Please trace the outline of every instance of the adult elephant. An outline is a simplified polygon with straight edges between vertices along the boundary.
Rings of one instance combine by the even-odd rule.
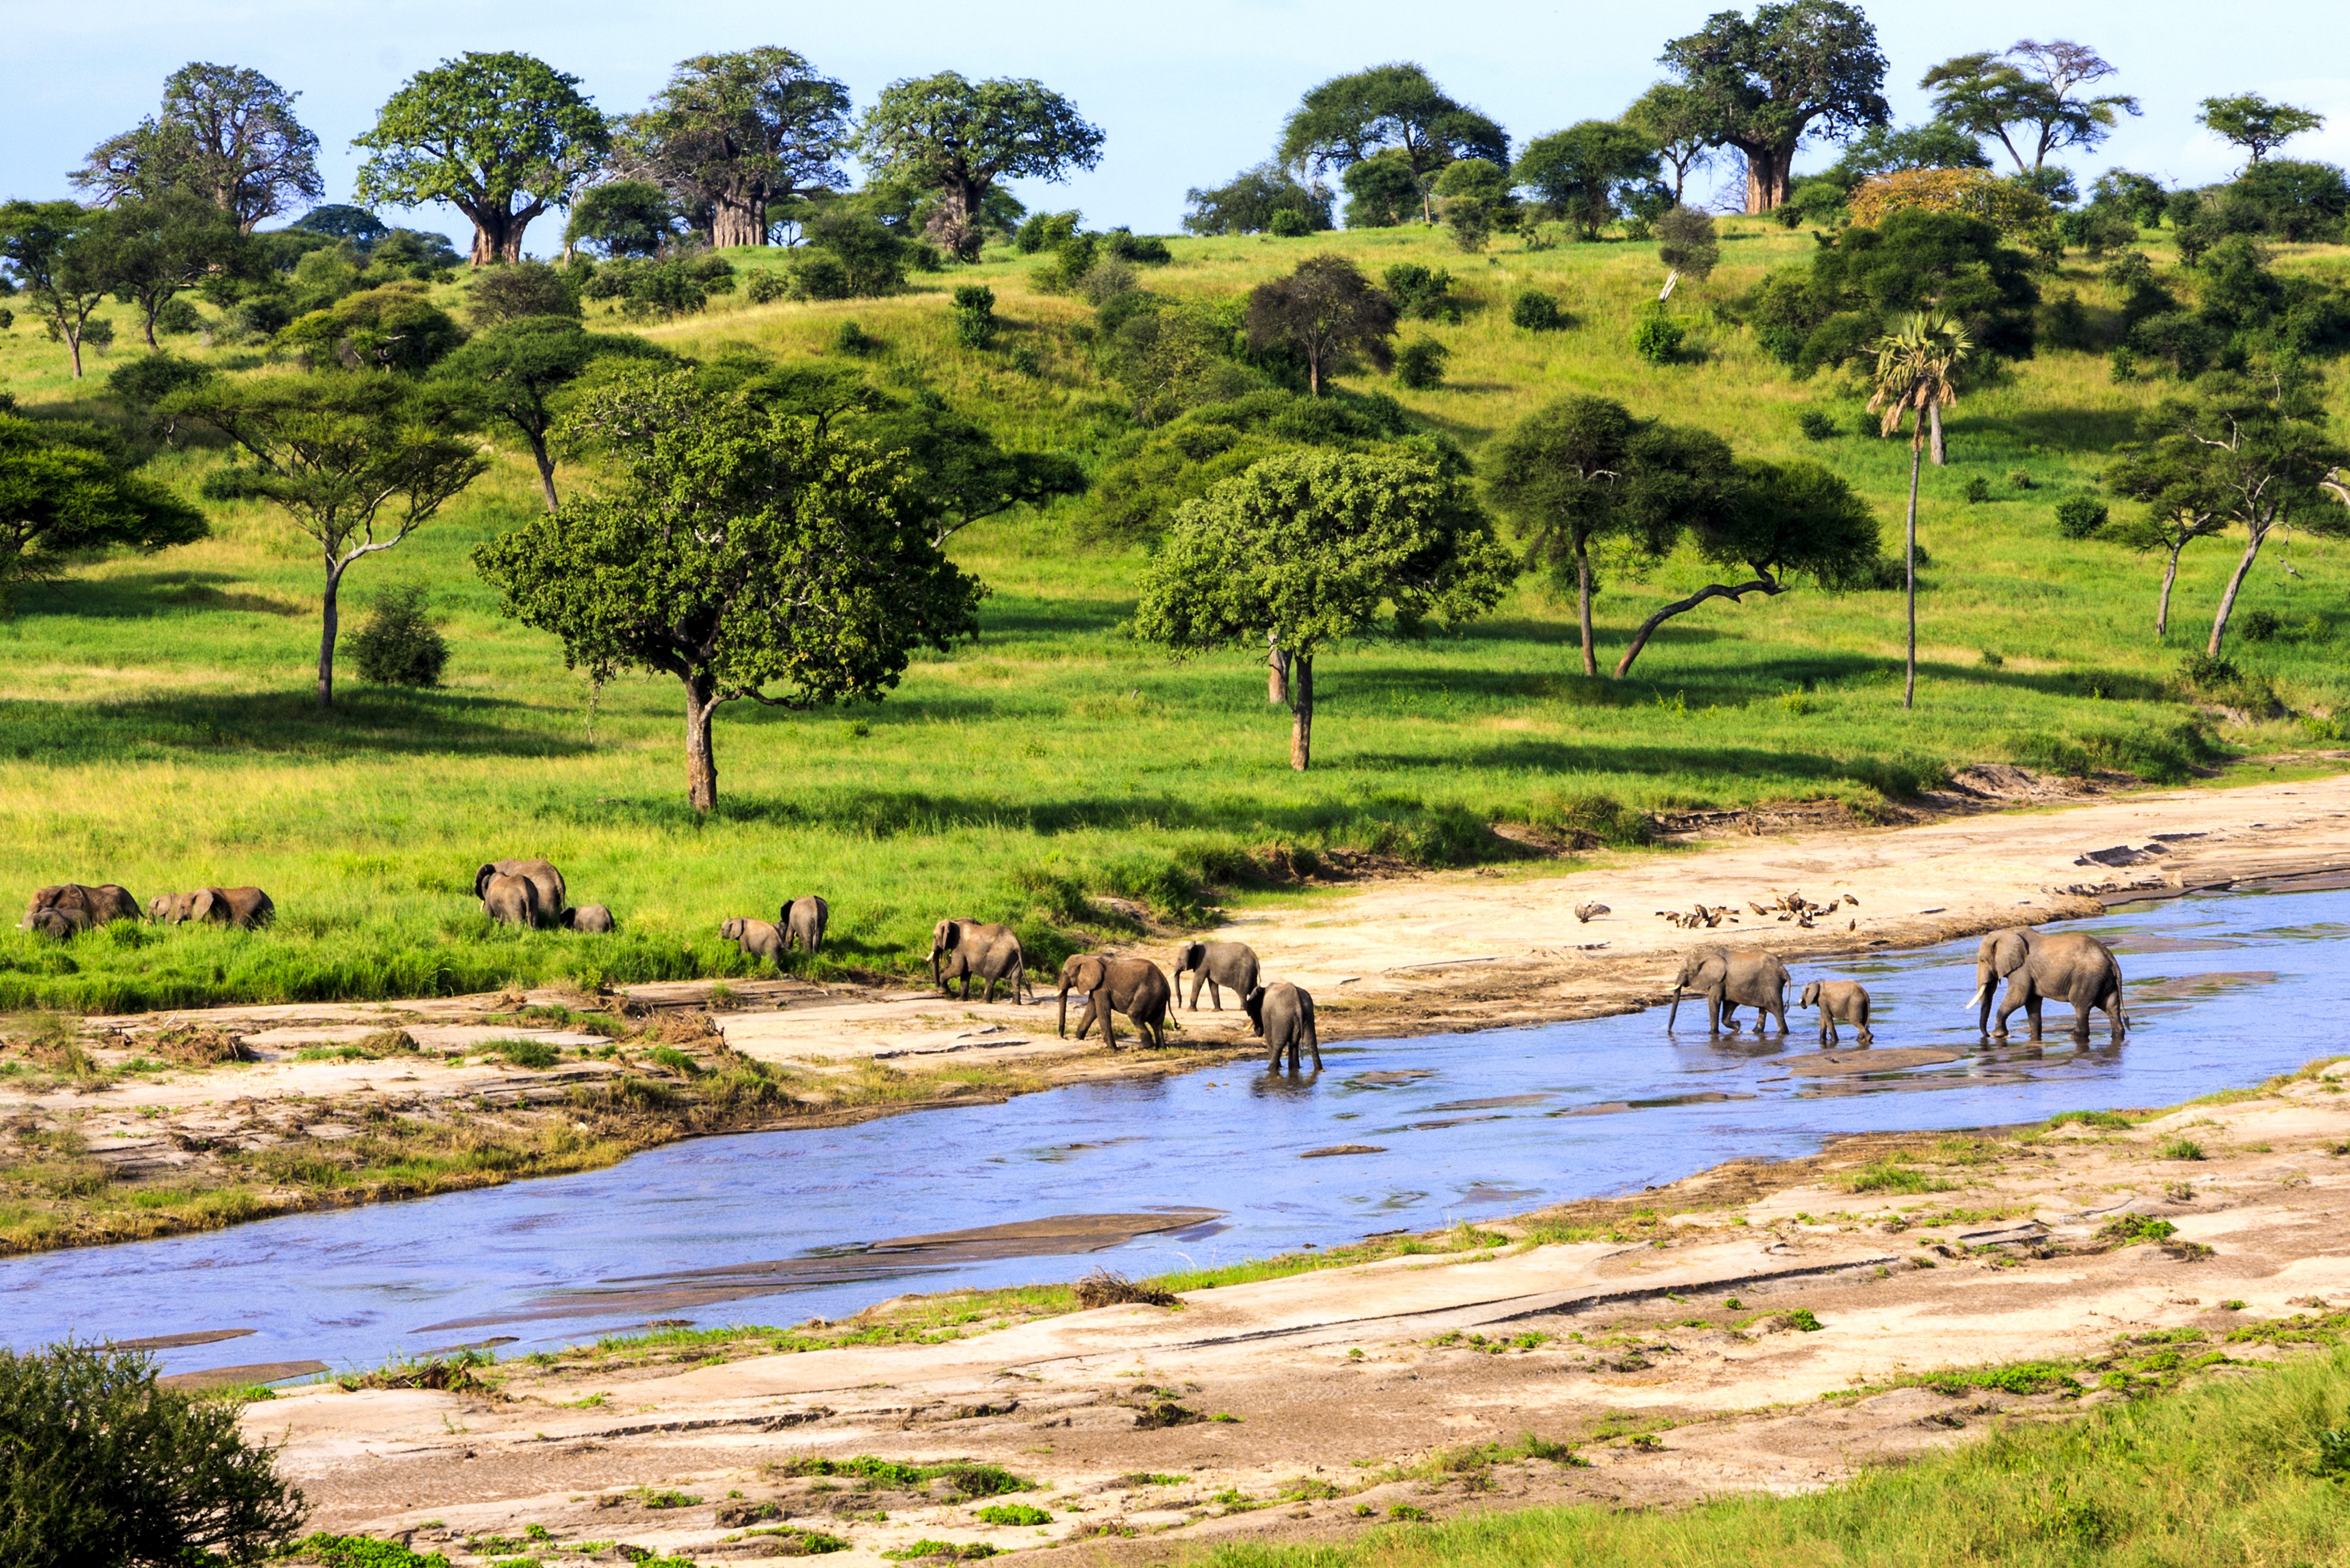
[[[1758,949],[1730,949],[1710,944],[1692,950],[1684,959],[1674,981],[1674,994],[1668,1026],[1671,1030],[1683,992],[1704,995],[1708,1004],[1709,1033],[1738,1032],[1734,1011],[1742,1004],[1757,1009],[1756,1033],[1761,1034],[1766,1018],[1776,1017],[1781,1034],[1788,1033],[1784,992],[1791,976],[1775,956]]]
[[[1180,1002],[1182,976],[1188,973],[1192,977],[1190,1007],[1195,1012],[1202,985],[1208,990],[1216,1011],[1221,1011],[1221,988],[1233,989],[1237,998],[1245,999],[1258,985],[1260,966],[1258,957],[1247,944],[1227,941],[1194,942],[1186,945],[1180,952],[1176,966],[1176,989]]]
[[[1014,1002],[1023,1001],[1030,992],[1024,963],[1024,951],[1017,935],[1005,926],[950,918],[936,924],[930,961],[934,983],[943,992],[949,980],[962,980],[961,999],[967,1001],[973,978],[983,981],[983,1000],[992,1002],[994,989],[1000,983],[1009,985]]]
[[[1301,1050],[1311,1053],[1316,1072],[1322,1069],[1313,999],[1304,990],[1287,981],[1250,991],[1243,1001],[1254,1027],[1270,1044],[1269,1069],[1280,1071],[1285,1052],[1291,1072],[1302,1069]]]
[[[536,911],[534,923],[553,925],[558,922],[567,903],[567,889],[560,870],[543,858],[500,859],[477,867],[475,885],[476,895],[486,898],[486,890],[493,876],[520,877],[535,885]]]
[[[190,921],[226,925],[244,929],[267,924],[275,918],[274,903],[265,892],[255,886],[234,888],[205,888],[183,894],[161,896],[150,904],[150,917],[161,923],[175,924]]]
[[[484,913],[502,924],[531,928],[543,924],[546,918],[537,884],[531,878],[519,875],[494,872],[477,884]]]
[[[812,895],[786,899],[780,907],[777,926],[784,932],[787,946],[795,942],[805,952],[815,953],[821,950],[828,922],[828,903],[819,896]]]
[[[35,929],[36,915],[50,909],[80,913],[92,928],[122,919],[139,920],[141,911],[139,902],[125,888],[110,884],[96,886],[68,884],[41,888],[31,898],[20,928]]]
[[[1073,989],[1085,997],[1086,1008],[1076,1024],[1076,1037],[1082,1040],[1098,1018],[1106,1045],[1116,1047],[1112,1012],[1126,1013],[1149,1045],[1165,1046],[1165,1022],[1173,999],[1167,977],[1155,963],[1144,959],[1097,954],[1077,954],[1066,961],[1060,972],[1058,1033],[1066,1033],[1068,995]]]
[[[2078,1043],[2088,1039],[2090,1012],[2102,1009],[2107,1014],[2113,1040],[2119,1041],[2126,1032],[2121,971],[2116,955],[2104,941],[2082,932],[2044,933],[2028,927],[1992,931],[1980,943],[1977,964],[1978,990],[1968,1004],[1978,1009],[1979,1032],[2004,1039],[2009,1017],[2021,1006],[2029,1016],[2031,1041],[2043,1040],[2042,1003],[2049,1000],[2071,1003],[2077,1012],[2072,1036]],[[2008,990],[1992,1019],[1992,991],[1999,979],[2008,980]]]

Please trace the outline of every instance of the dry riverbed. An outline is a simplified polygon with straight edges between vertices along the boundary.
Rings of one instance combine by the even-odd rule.
[[[651,985],[592,996],[556,992],[385,1003],[290,1005],[19,1024],[0,1058],[0,1251],[150,1237],[331,1204],[417,1196],[602,1165],[681,1136],[800,1126],[994,1098],[1093,1078],[1182,1071],[1254,1052],[1237,1010],[1185,1012],[1165,1052],[1059,1036],[1051,995],[1024,1003],[786,981]],[[2245,787],[2085,796],[2006,767],[1966,774],[1920,825],[1875,829],[1748,817],[1699,826],[1721,836],[1671,853],[1612,855],[1376,882],[1244,909],[1218,933],[1255,946],[1269,978],[1293,979],[1315,994],[1326,1039],[1389,1036],[1601,1016],[1662,1001],[1676,954],[1697,940],[1762,942],[1792,961],[1926,945],[2002,926],[2094,913],[2112,901],[2231,883],[2289,887],[2350,871],[2350,775]],[[1801,919],[1768,912],[1791,893],[1835,911]],[[1660,917],[1700,906],[1730,912],[1692,931]],[[1165,963],[1174,942],[1137,945]]]

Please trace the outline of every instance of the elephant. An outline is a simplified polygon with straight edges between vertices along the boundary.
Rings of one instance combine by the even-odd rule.
[[[972,978],[984,981],[983,1000],[991,1002],[998,983],[1007,984],[1015,1003],[1033,994],[1025,970],[1024,950],[1017,935],[1005,926],[950,918],[936,924],[930,961],[934,982],[944,992],[948,980],[962,980],[961,999],[967,1001]]]
[[[1819,1006],[1819,1043],[1829,1046],[1838,1043],[1836,1022],[1851,1023],[1857,1030],[1857,1043],[1865,1048],[1874,1042],[1869,1025],[1870,998],[1866,990],[1857,982],[1843,981],[1813,981],[1804,987],[1796,1003],[1799,1007]]]
[[[2029,1014],[2031,1041],[2042,1041],[2042,1004],[2048,1000],[2072,1003],[2077,1012],[2072,1039],[2086,1042],[2091,1011],[2100,1009],[2106,1012],[2115,1042],[2126,1033],[2120,966],[2111,949],[2093,936],[2078,932],[2044,933],[2030,928],[2014,928],[1992,932],[1982,939],[1977,958],[1978,990],[1967,1005],[1979,1008],[1978,1031],[1996,1038],[2007,1037],[2007,1020],[2019,1006]],[[1993,985],[2000,977],[2010,981],[1993,1024],[1991,993]]]
[[[68,884],[46,887],[36,892],[30,899],[21,929],[34,929],[34,917],[44,909],[59,909],[78,910],[87,917],[89,926],[101,926],[119,919],[139,920],[141,906],[125,888],[111,884],[93,886]]]
[[[479,884],[483,912],[502,924],[534,928],[543,923],[545,916],[537,883],[524,876],[494,872]]]
[[[567,889],[560,870],[545,859],[503,859],[478,867],[475,880],[476,897],[485,897],[488,885],[494,875],[525,877],[536,888],[536,924],[556,924],[567,905]]]
[[[1252,948],[1240,942],[1194,942],[1186,945],[1180,952],[1176,965],[1176,990],[1180,1001],[1182,977],[1186,972],[1193,976],[1190,1008],[1196,1012],[1199,993],[1203,984],[1210,992],[1215,1010],[1221,1011],[1221,988],[1230,987],[1243,999],[1258,987],[1259,960]]]
[[[150,918],[161,923],[172,924],[192,921],[226,925],[244,929],[267,924],[275,918],[274,901],[256,886],[234,888],[205,888],[183,894],[161,896],[149,905]]]
[[[588,934],[608,934],[616,930],[616,921],[608,908],[600,903],[566,909],[562,913],[561,923],[566,929]]]
[[[1291,1072],[1302,1069],[1301,1048],[1311,1053],[1316,1072],[1322,1069],[1313,999],[1305,991],[1289,982],[1275,982],[1273,986],[1253,988],[1243,996],[1243,1006],[1255,1028],[1270,1044],[1269,1069],[1279,1072],[1285,1051]]]
[[[768,961],[782,970],[785,947],[783,935],[775,925],[761,919],[736,918],[723,922],[720,928],[721,938],[735,941],[741,954]]]
[[[1112,1012],[1125,1012],[1149,1045],[1165,1046],[1165,1022],[1173,998],[1167,978],[1156,964],[1145,959],[1098,954],[1077,954],[1066,961],[1060,972],[1058,1034],[1066,1031],[1066,996],[1074,989],[1086,996],[1086,1009],[1076,1023],[1076,1037],[1082,1040],[1098,1018],[1106,1045],[1116,1048]]]
[[[1690,950],[1674,980],[1674,996],[1667,1027],[1671,1030],[1684,990],[1706,996],[1710,1033],[1721,1033],[1725,1023],[1733,1034],[1739,1028],[1734,1016],[1737,1006],[1752,1005],[1757,1011],[1756,1033],[1762,1033],[1765,1018],[1776,1017],[1782,1035],[1788,1031],[1783,993],[1791,977],[1774,955],[1757,949],[1729,950],[1711,943]]]
[[[23,928],[36,934],[63,941],[79,933],[91,929],[94,923],[87,910],[78,906],[57,906],[31,911],[24,919]]]
[[[814,953],[821,950],[828,920],[828,903],[819,896],[809,896],[787,899],[780,906],[777,925],[785,933],[787,947],[795,942],[806,952]]]

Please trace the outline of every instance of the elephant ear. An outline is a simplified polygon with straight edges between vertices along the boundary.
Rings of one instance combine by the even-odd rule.
[[[188,919],[199,922],[208,919],[217,902],[216,889],[206,888],[199,891],[191,896]]]
[[[474,890],[477,898],[484,897],[491,878],[497,873],[494,865],[485,863],[477,868],[474,884]]]
[[[1996,972],[2002,976],[2011,975],[2024,964],[2029,953],[2029,933],[2022,929],[2000,933],[1993,940],[1994,966]]]

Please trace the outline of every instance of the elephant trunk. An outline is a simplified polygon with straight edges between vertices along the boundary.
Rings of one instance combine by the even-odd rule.
[[[1056,1036],[1066,1037],[1067,985],[1065,981],[1060,988],[1058,998],[1058,1015],[1056,1023]]]
[[[1992,995],[1997,978],[1990,965],[1978,965],[1978,991],[1970,1000],[1968,1007],[1978,1010],[1978,1033],[1987,1033],[1992,1006]]]
[[[1678,1005],[1682,994],[1682,988],[1678,983],[1674,990],[1671,1006],[1669,1011],[1668,1032],[1672,1029],[1677,1019]]]

